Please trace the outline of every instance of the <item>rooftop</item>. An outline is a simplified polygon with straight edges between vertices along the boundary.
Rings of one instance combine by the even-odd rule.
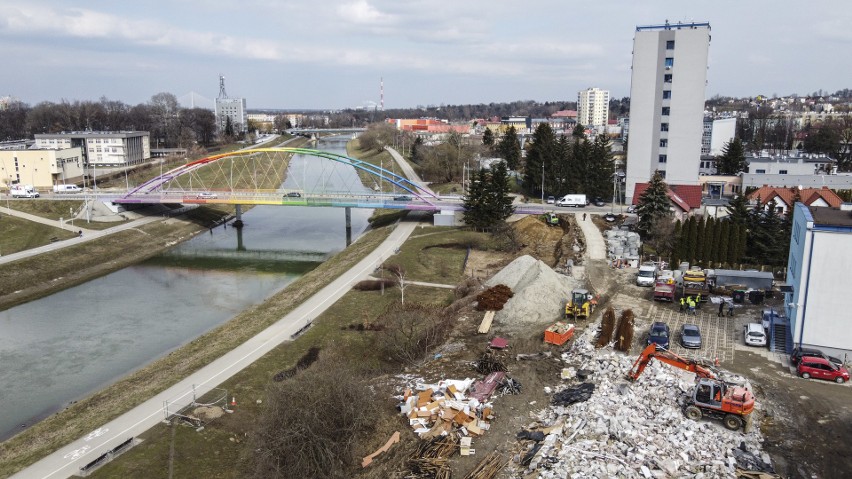
[[[838,226],[852,228],[852,211],[841,210],[840,208],[818,207],[808,207],[815,225]]]
[[[706,28],[710,29],[710,22],[700,22],[682,23],[680,22],[672,24],[671,25],[667,20],[664,24],[654,25],[637,26],[636,31],[666,30],[690,28],[693,29],[706,27]]]
[[[61,138],[84,137],[102,136],[121,137],[125,137],[145,135],[150,133],[146,131],[76,131],[66,132],[64,131],[59,133],[38,133],[34,135],[36,139],[41,138]]]

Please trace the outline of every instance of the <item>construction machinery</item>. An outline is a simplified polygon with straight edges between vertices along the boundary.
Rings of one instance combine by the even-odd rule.
[[[653,359],[696,374],[696,385],[681,399],[681,405],[684,413],[689,419],[697,420],[703,417],[709,417],[722,420],[725,427],[731,430],[737,430],[749,424],[750,415],[754,408],[755,399],[753,393],[745,387],[729,383],[719,379],[709,366],[705,366],[694,360],[682,357],[667,350],[658,350],[656,344],[650,344],[642,352],[634,363],[628,376],[629,380],[634,381],[638,379],[649,362]]]
[[[689,296],[696,297],[700,294],[702,302],[707,301],[709,294],[709,290],[705,273],[700,267],[693,267],[686,271],[685,271],[679,281],[681,288],[681,297],[685,298]]]
[[[545,219],[545,223],[549,226],[559,226],[559,217],[555,214],[557,213],[550,212],[545,214],[544,219]]]
[[[591,314],[593,310],[593,306],[592,298],[588,291],[584,289],[573,289],[570,298],[566,303],[565,310],[565,317],[574,319],[583,318],[588,318]]]

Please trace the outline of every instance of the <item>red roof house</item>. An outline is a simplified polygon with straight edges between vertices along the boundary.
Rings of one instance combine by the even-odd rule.
[[[780,214],[786,214],[790,209],[795,201],[798,193],[798,200],[808,206],[826,206],[836,208],[840,206],[843,201],[836,193],[827,187],[815,188],[805,188],[801,189],[795,188],[763,186],[748,195],[749,200],[756,201],[759,199],[759,206],[765,209],[772,207]]]
[[[694,209],[700,208],[702,196],[702,189],[701,185],[668,185],[668,189],[667,193],[673,204],[680,208],[682,212],[687,213]],[[633,198],[633,205],[638,204],[639,199],[648,187],[649,183],[636,183]]]

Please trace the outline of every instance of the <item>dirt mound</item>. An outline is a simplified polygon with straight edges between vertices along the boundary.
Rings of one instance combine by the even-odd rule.
[[[503,284],[499,284],[481,293],[477,297],[477,310],[481,311],[490,310],[497,311],[502,310],[504,304],[514,295],[510,288]]]
[[[221,407],[215,406],[201,406],[194,409],[192,413],[193,416],[206,420],[216,419],[223,415],[223,411]]]
[[[568,215],[558,215],[560,219],[560,226],[547,226],[540,216],[530,215],[512,223],[521,245],[523,245],[522,252],[533,256],[551,266],[557,265],[565,254],[565,247],[562,243],[567,231],[571,230],[571,222]]]
[[[565,298],[570,290],[579,286],[578,282],[569,277],[558,274],[543,262],[525,254],[508,265],[486,282],[489,287],[501,284],[509,286],[514,293],[513,297],[506,302],[503,309],[495,314],[495,321],[503,326],[525,328],[530,324],[547,324],[559,318],[562,313]]]

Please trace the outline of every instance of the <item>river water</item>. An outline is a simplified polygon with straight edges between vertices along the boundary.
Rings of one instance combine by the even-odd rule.
[[[149,260],[52,295],[0,312],[0,439],[6,439],[23,428],[108,385],[225,322],[247,308],[265,300],[346,246],[344,209],[337,208],[257,206],[243,214],[245,229],[215,228]],[[350,189],[358,174],[334,167],[335,175],[316,181],[329,160],[298,155],[291,160],[286,188],[305,188],[296,184],[323,184],[326,188]],[[352,239],[364,232],[371,210],[352,209]],[[319,149],[345,155],[345,140],[321,141]]]

